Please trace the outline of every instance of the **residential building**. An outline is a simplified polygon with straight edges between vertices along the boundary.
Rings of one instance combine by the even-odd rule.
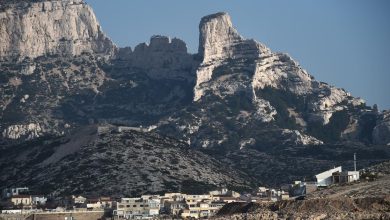
[[[360,175],[359,171],[345,171],[341,172],[337,172],[333,173],[332,178],[333,176],[333,182],[334,184],[343,183],[348,183],[352,182],[357,181],[360,179]]]
[[[16,188],[7,188],[2,191],[2,198],[7,199],[12,197],[13,196],[21,195],[23,194],[27,194],[29,192],[29,188],[27,187],[18,187]]]
[[[86,199],[86,205],[87,209],[99,210],[108,209],[113,207],[113,202],[110,197],[101,197],[97,198],[90,198]]]
[[[114,212],[114,216],[119,217],[130,219],[143,219],[152,217],[158,215],[160,210],[160,199],[152,198],[147,199],[143,198],[122,198],[120,202],[118,203],[117,204],[117,208]]]
[[[328,186],[332,184],[333,184],[333,173],[340,172],[340,173],[342,172],[342,168],[343,167],[339,166],[316,175],[315,176],[317,184],[317,186],[323,187],[324,186]]]
[[[211,195],[225,195],[227,194],[229,190],[226,188],[222,188],[217,190],[211,191],[208,193]]]
[[[164,206],[168,213],[169,214],[176,216],[182,215],[181,214],[183,209],[189,208],[184,200],[181,201],[166,201],[164,202]]]
[[[34,195],[32,196],[31,197],[31,203],[34,205],[45,205],[47,201],[47,198],[45,196],[41,195]]]
[[[73,204],[83,204],[85,203],[87,199],[85,197],[81,196],[76,196],[72,195],[72,200]]]
[[[13,205],[18,206],[16,205],[31,206],[32,204],[32,199],[30,195],[14,195],[16,196],[12,196],[11,199],[10,199],[13,204]]]
[[[212,201],[220,201],[226,203],[230,203],[239,201],[241,200],[237,197],[233,197],[228,195],[216,195],[218,196],[213,196],[212,199]]]
[[[216,214],[220,208],[221,209],[226,203],[225,202],[208,200],[204,200],[193,204],[189,205],[187,209],[184,209],[181,215],[182,218],[197,218],[195,219],[201,218],[205,218],[210,217]]]

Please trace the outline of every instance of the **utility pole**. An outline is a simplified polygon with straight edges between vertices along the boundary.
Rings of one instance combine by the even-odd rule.
[[[357,170],[356,165],[356,153],[354,153],[354,171],[356,171]]]

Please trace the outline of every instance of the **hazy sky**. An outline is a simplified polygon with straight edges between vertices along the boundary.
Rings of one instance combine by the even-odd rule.
[[[201,17],[215,12],[224,11],[229,13],[236,28],[244,37],[255,39],[265,44],[274,51],[287,52],[317,79],[347,90],[354,96],[363,98],[371,105],[377,103],[380,109],[390,109],[390,0],[330,0],[324,1],[302,0],[293,1],[287,0],[269,0],[265,1],[253,0],[198,0],[194,1],[172,0],[116,0],[112,1],[94,0],[86,0],[93,7],[104,30],[118,46],[134,46],[142,42],[148,42],[151,36],[157,34],[180,38],[186,42],[191,53],[196,53],[198,46],[198,27]]]

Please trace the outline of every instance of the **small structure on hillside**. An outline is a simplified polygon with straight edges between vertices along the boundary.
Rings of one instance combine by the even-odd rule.
[[[340,166],[332,169],[328,170],[316,175],[315,176],[317,184],[317,186],[328,186],[332,184],[333,184],[333,173],[339,172],[340,174],[342,171],[342,167]]]
[[[359,180],[360,176],[359,171],[342,171],[344,172],[339,172],[333,173],[332,178],[333,176],[333,184],[346,183],[353,182]]]
[[[360,179],[360,175],[359,171],[355,170],[357,169],[356,162],[356,153],[354,153],[354,171],[349,171],[337,172],[332,175],[333,177],[333,182],[334,184],[341,183],[347,183],[357,181]]]
[[[360,179],[360,175],[359,171],[356,170],[356,153],[354,153],[354,171],[342,171],[342,167],[340,166],[329,170],[319,174],[315,176],[317,180],[317,186],[328,186],[332,184],[348,183],[352,182],[357,181]]]
[[[294,181],[294,183],[293,184],[289,184],[283,185],[287,192],[288,191],[290,196],[293,197],[304,196],[307,194],[309,194],[317,190],[317,184],[314,182],[310,182]]]

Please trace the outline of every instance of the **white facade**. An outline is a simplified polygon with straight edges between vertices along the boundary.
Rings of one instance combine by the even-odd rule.
[[[27,187],[20,187],[18,188],[7,188],[3,190],[2,195],[3,198],[11,198],[9,197],[20,195],[22,193],[28,192],[29,190],[29,188]]]
[[[73,202],[75,204],[84,204],[86,202],[86,198],[82,196],[72,196]]]
[[[32,204],[37,205],[45,205],[47,201],[47,198],[44,196],[32,196]]]
[[[335,168],[334,168],[321,173],[315,176],[317,181],[317,186],[328,186],[332,184],[333,183],[333,179],[332,174],[336,172],[342,172],[342,167],[340,166]]]
[[[122,217],[128,219],[147,219],[159,215],[161,205],[160,203],[160,199],[156,198],[146,198],[144,195],[144,198],[123,198],[120,200],[122,201],[117,204],[117,210],[114,210],[114,215],[120,217]]]
[[[343,171],[345,172],[341,172],[340,175],[339,179],[339,183],[348,183],[352,182],[357,181],[360,179],[360,175],[359,171]]]

